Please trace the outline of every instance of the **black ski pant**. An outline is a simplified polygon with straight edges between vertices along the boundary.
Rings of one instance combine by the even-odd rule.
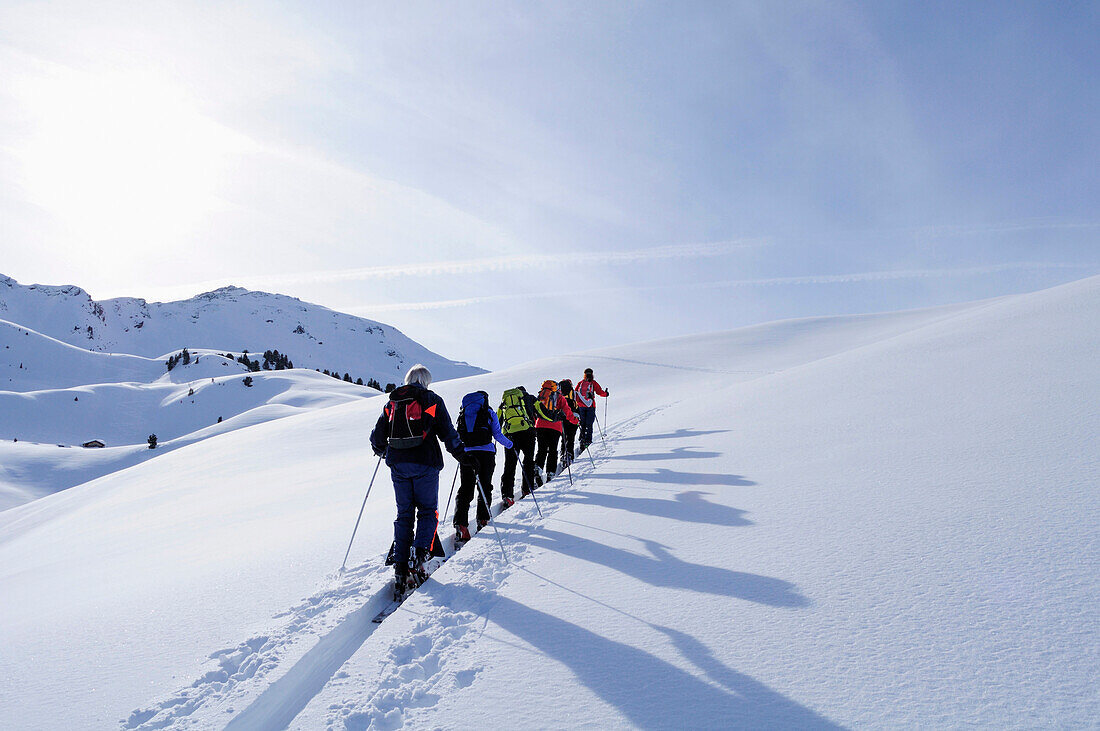
[[[463,464],[460,469],[460,484],[457,495],[454,519],[454,525],[468,526],[468,519],[469,507],[476,492],[478,496],[477,519],[488,522],[491,516],[489,507],[482,497],[475,478],[479,478],[485,491],[485,498],[492,501],[492,478],[495,467],[495,453],[488,451],[467,451],[465,455],[472,456],[476,462],[476,473],[474,467]]]
[[[534,460],[536,444],[535,429],[529,428],[522,431],[507,435],[513,442],[513,449],[505,450],[505,460],[502,474],[501,491],[503,497],[514,499],[514,486],[516,467],[522,453],[522,465],[521,472],[522,490],[521,495],[526,496],[535,484],[534,473]]]
[[[564,452],[566,463],[571,463],[574,459],[574,449],[575,439],[579,426],[564,419],[562,423],[563,429],[563,443],[562,451]]]
[[[593,441],[593,426],[596,414],[595,406],[589,407],[580,406],[577,410],[580,423],[580,451],[584,451]]]
[[[535,460],[536,465],[544,469],[547,479],[557,472],[558,443],[562,433],[555,429],[542,427],[536,427],[536,434],[538,445],[538,449]]]

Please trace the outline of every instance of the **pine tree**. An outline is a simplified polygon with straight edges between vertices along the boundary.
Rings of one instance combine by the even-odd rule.
[[[244,385],[247,387],[252,387],[253,383],[253,378],[250,376],[246,376],[243,380]]]
[[[149,434],[147,441],[148,441],[149,449],[155,449],[157,445],[157,438],[156,434]]]

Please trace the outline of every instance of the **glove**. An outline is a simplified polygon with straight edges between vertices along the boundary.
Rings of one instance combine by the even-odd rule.
[[[472,469],[477,469],[478,463],[473,454],[469,452],[463,452],[458,457],[460,464],[465,467]]]
[[[610,394],[609,390],[605,389],[605,399],[607,396],[608,398]]]
[[[372,450],[375,455],[379,457],[385,457],[385,450],[372,445]]]

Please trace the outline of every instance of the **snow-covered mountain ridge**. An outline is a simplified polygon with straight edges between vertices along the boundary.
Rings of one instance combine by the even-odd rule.
[[[462,728],[466,726],[580,728],[1092,727],[1100,711],[1094,680],[1100,673],[1100,483],[1097,354],[1100,350],[1100,276],[1047,291],[928,311],[794,321],[545,359],[504,371],[437,385],[449,406],[476,388],[498,397],[506,387],[577,375],[588,365],[611,391],[604,441],[541,491],[498,517],[507,563],[490,529],[473,540],[377,629],[369,620],[390,584],[384,560],[395,510],[384,467],[367,502],[347,573],[336,573],[375,462],[365,441],[383,400],[380,396],[238,430],[0,514],[0,717],[20,728]],[[450,461],[440,490],[443,505],[453,472]]]
[[[181,301],[162,303],[133,298],[119,298],[97,301],[78,286],[22,285],[11,278],[0,274],[0,318],[86,350],[162,358],[185,347],[228,352],[279,350],[301,368],[327,369],[359,378],[397,383],[411,364],[422,361],[442,380],[485,372],[466,363],[449,360],[424,348],[393,327],[374,321],[338,312],[288,296],[248,290],[238,287],[225,287]]]
[[[286,296],[226,287],[181,302],[157,303],[125,298],[98,302],[76,286],[22,285],[0,274],[0,510],[79,484],[207,437],[298,412],[370,397],[378,392],[318,374],[312,368],[348,374],[351,378],[398,384],[411,362],[425,362],[440,379],[483,372],[432,353],[389,326],[336,312]],[[236,360],[245,349],[259,363],[265,350],[277,350],[293,362],[295,369],[250,372]],[[187,347],[192,360],[168,369],[166,359]],[[106,444],[106,449],[72,449],[95,441]],[[147,450],[146,439],[157,434],[158,449]]]

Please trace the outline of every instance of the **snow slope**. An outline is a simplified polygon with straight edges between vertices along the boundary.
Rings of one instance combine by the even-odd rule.
[[[381,563],[394,510],[384,467],[369,499],[347,574],[335,573],[374,463],[364,442],[382,398],[346,404],[227,433],[0,515],[0,716],[21,728],[372,728],[427,727],[680,728],[883,726],[1092,727],[1100,711],[1094,680],[1100,673],[1098,436],[1100,277],[1041,292],[931,311],[778,323],[745,330],[548,359],[509,371],[438,384],[449,405],[466,392],[577,375],[588,364],[611,391],[607,439],[574,465],[573,484],[560,477],[539,493],[542,518],[526,499],[498,520],[510,563],[489,533],[475,539],[382,626],[369,624],[390,578]]]
[[[0,274],[0,318],[84,349],[157,358],[186,347],[238,354],[244,349],[256,354],[273,349],[289,356],[296,367],[333,370],[359,378],[398,383],[409,367],[418,361],[429,366],[440,380],[480,373],[481,369],[434,354],[389,325],[349,315],[283,295],[226,287],[179,302],[160,303],[131,298],[96,301],[78,286],[23,285]],[[5,361],[19,354],[3,352]]]
[[[8,323],[0,322],[0,344],[7,346],[10,339],[19,345],[21,361],[15,365],[24,391],[0,390],[0,511],[102,476],[208,437],[301,412],[366,398],[379,392],[304,369],[249,373],[244,365],[209,351],[195,351],[193,361],[167,372],[164,360],[85,351]],[[38,381],[87,383],[67,388],[28,389]],[[96,438],[106,444],[107,449],[84,449],[79,446]],[[148,450],[147,435],[157,434],[158,449]],[[122,382],[85,382],[97,378],[117,378]],[[252,377],[252,387],[244,385],[244,376]]]
[[[63,342],[7,320],[0,321],[0,392],[18,392],[62,388],[92,383],[125,382],[151,382],[166,372],[165,359],[156,359],[130,355],[95,352]]]

